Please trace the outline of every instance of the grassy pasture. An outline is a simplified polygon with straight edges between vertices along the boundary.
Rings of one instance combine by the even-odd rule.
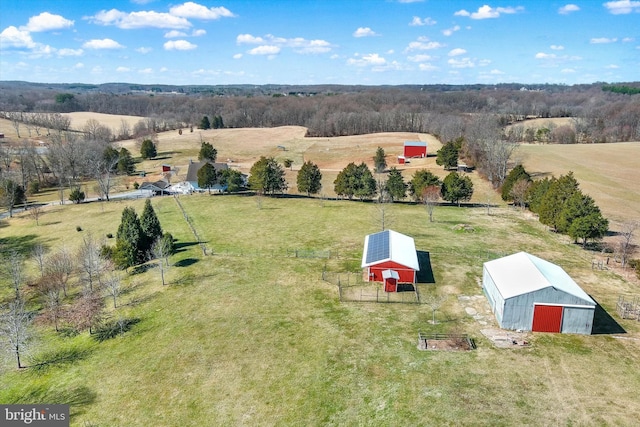
[[[587,336],[534,334],[529,349],[496,349],[479,331],[485,327],[466,313],[458,297],[482,294],[478,282],[483,260],[524,249],[562,265],[614,318],[617,294],[636,294],[638,289],[611,272],[591,270],[590,255],[516,210],[498,207],[489,217],[482,208],[437,207],[433,224],[422,207],[409,204],[391,205],[392,228],[415,237],[417,249],[429,251],[436,281],[428,292],[448,294],[449,298],[436,315],[439,323],[431,326],[431,310],[425,305],[339,303],[336,287],[321,280],[321,271],[358,271],[364,234],[376,231],[375,209],[370,203],[294,198],[263,198],[261,210],[252,196],[181,196],[180,201],[212,254],[204,257],[172,197],[151,199],[163,226],[179,239],[180,252],[173,257],[167,286],[162,287],[156,269],[129,276],[120,307],[108,315],[138,320],[129,332],[99,343],[85,333],[74,337],[55,336],[49,327],[39,327],[40,345],[32,354],[34,360],[42,360],[42,354],[65,359],[41,368],[16,372],[10,361],[1,366],[0,402],[72,403],[72,425],[126,426],[232,425],[510,425],[604,425],[632,425],[640,414],[636,391],[640,388],[640,323],[617,320],[627,332],[621,340],[608,335]],[[132,205],[141,213],[142,201],[57,206],[49,208],[39,225],[20,215],[0,229],[3,244],[40,242],[53,248],[63,244],[74,249],[87,231],[99,238],[117,228],[123,206]],[[468,333],[477,340],[478,350],[464,353],[421,352],[416,349],[417,331]],[[278,256],[286,249],[339,250],[340,259],[307,259]],[[455,224],[471,224],[473,232],[455,231]],[[486,309],[486,301],[480,300],[479,313]],[[3,285],[0,298],[11,292]]]

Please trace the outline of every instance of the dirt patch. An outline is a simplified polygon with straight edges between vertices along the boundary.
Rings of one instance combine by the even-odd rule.
[[[530,334],[527,332],[522,332],[510,331],[499,329],[489,328],[491,329],[482,329],[481,333],[491,341],[496,347],[503,348],[509,348],[518,349],[525,348],[530,346]]]
[[[469,351],[475,349],[475,344],[473,340],[466,336],[426,336],[422,334],[419,334],[418,343],[418,349],[425,351]]]

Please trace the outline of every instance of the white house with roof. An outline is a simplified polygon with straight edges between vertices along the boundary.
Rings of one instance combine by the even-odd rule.
[[[499,324],[504,329],[585,334],[591,334],[596,303],[561,267],[552,263],[525,252],[521,252],[484,263],[483,268],[483,289]]]

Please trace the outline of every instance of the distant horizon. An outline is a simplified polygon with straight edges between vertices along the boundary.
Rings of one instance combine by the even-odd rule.
[[[525,85],[576,85],[637,81],[640,68],[640,0],[550,2],[546,1],[458,0],[274,0],[267,2],[244,0],[200,0],[175,3],[164,0],[54,0],[22,0],[4,8],[0,17],[0,81],[46,82],[50,84],[106,84],[111,83],[171,85],[335,85],[390,86],[413,85],[490,85],[515,83]]]

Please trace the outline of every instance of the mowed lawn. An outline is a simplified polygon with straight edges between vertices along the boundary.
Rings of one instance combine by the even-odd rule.
[[[337,287],[321,280],[322,271],[358,273],[364,235],[380,230],[377,208],[371,203],[295,198],[257,198],[250,196],[210,196],[203,193],[178,199],[208,250],[205,257],[173,197],[151,199],[164,228],[178,238],[179,252],[172,257],[167,286],[162,286],[157,268],[127,276],[120,307],[114,310],[107,299],[107,317],[135,320],[129,332],[99,343],[85,332],[77,336],[55,336],[49,326],[37,326],[38,343],[27,362],[59,359],[57,363],[17,372],[10,358],[1,366],[0,403],[70,403],[73,426],[332,425],[633,425],[640,416],[640,371],[640,322],[618,320],[614,305],[619,294],[638,294],[638,288],[609,271],[591,270],[591,255],[517,210],[496,207],[489,216],[483,208],[438,207],[431,224],[423,207],[406,203],[390,205],[391,228],[415,238],[417,249],[430,252],[435,281],[425,294],[448,294],[448,300],[436,313],[437,325],[429,324],[433,314],[427,305],[339,302]],[[482,261],[523,249],[562,265],[628,333],[592,336],[533,334],[528,348],[497,349],[479,331],[496,325],[489,315],[486,327],[466,313],[459,297],[479,295]],[[117,230],[123,206],[132,205],[140,214],[143,201],[57,206],[43,216],[39,226],[25,215],[10,220],[0,230],[3,245],[43,243],[54,249],[63,245],[76,249],[83,235],[90,232],[98,239]],[[417,332],[468,332],[476,341],[479,349],[469,352],[422,352],[417,349]],[[293,249],[331,251],[337,258],[298,258],[284,256]],[[470,225],[474,231],[457,231],[459,223]],[[11,288],[4,286],[0,294],[5,299]]]

